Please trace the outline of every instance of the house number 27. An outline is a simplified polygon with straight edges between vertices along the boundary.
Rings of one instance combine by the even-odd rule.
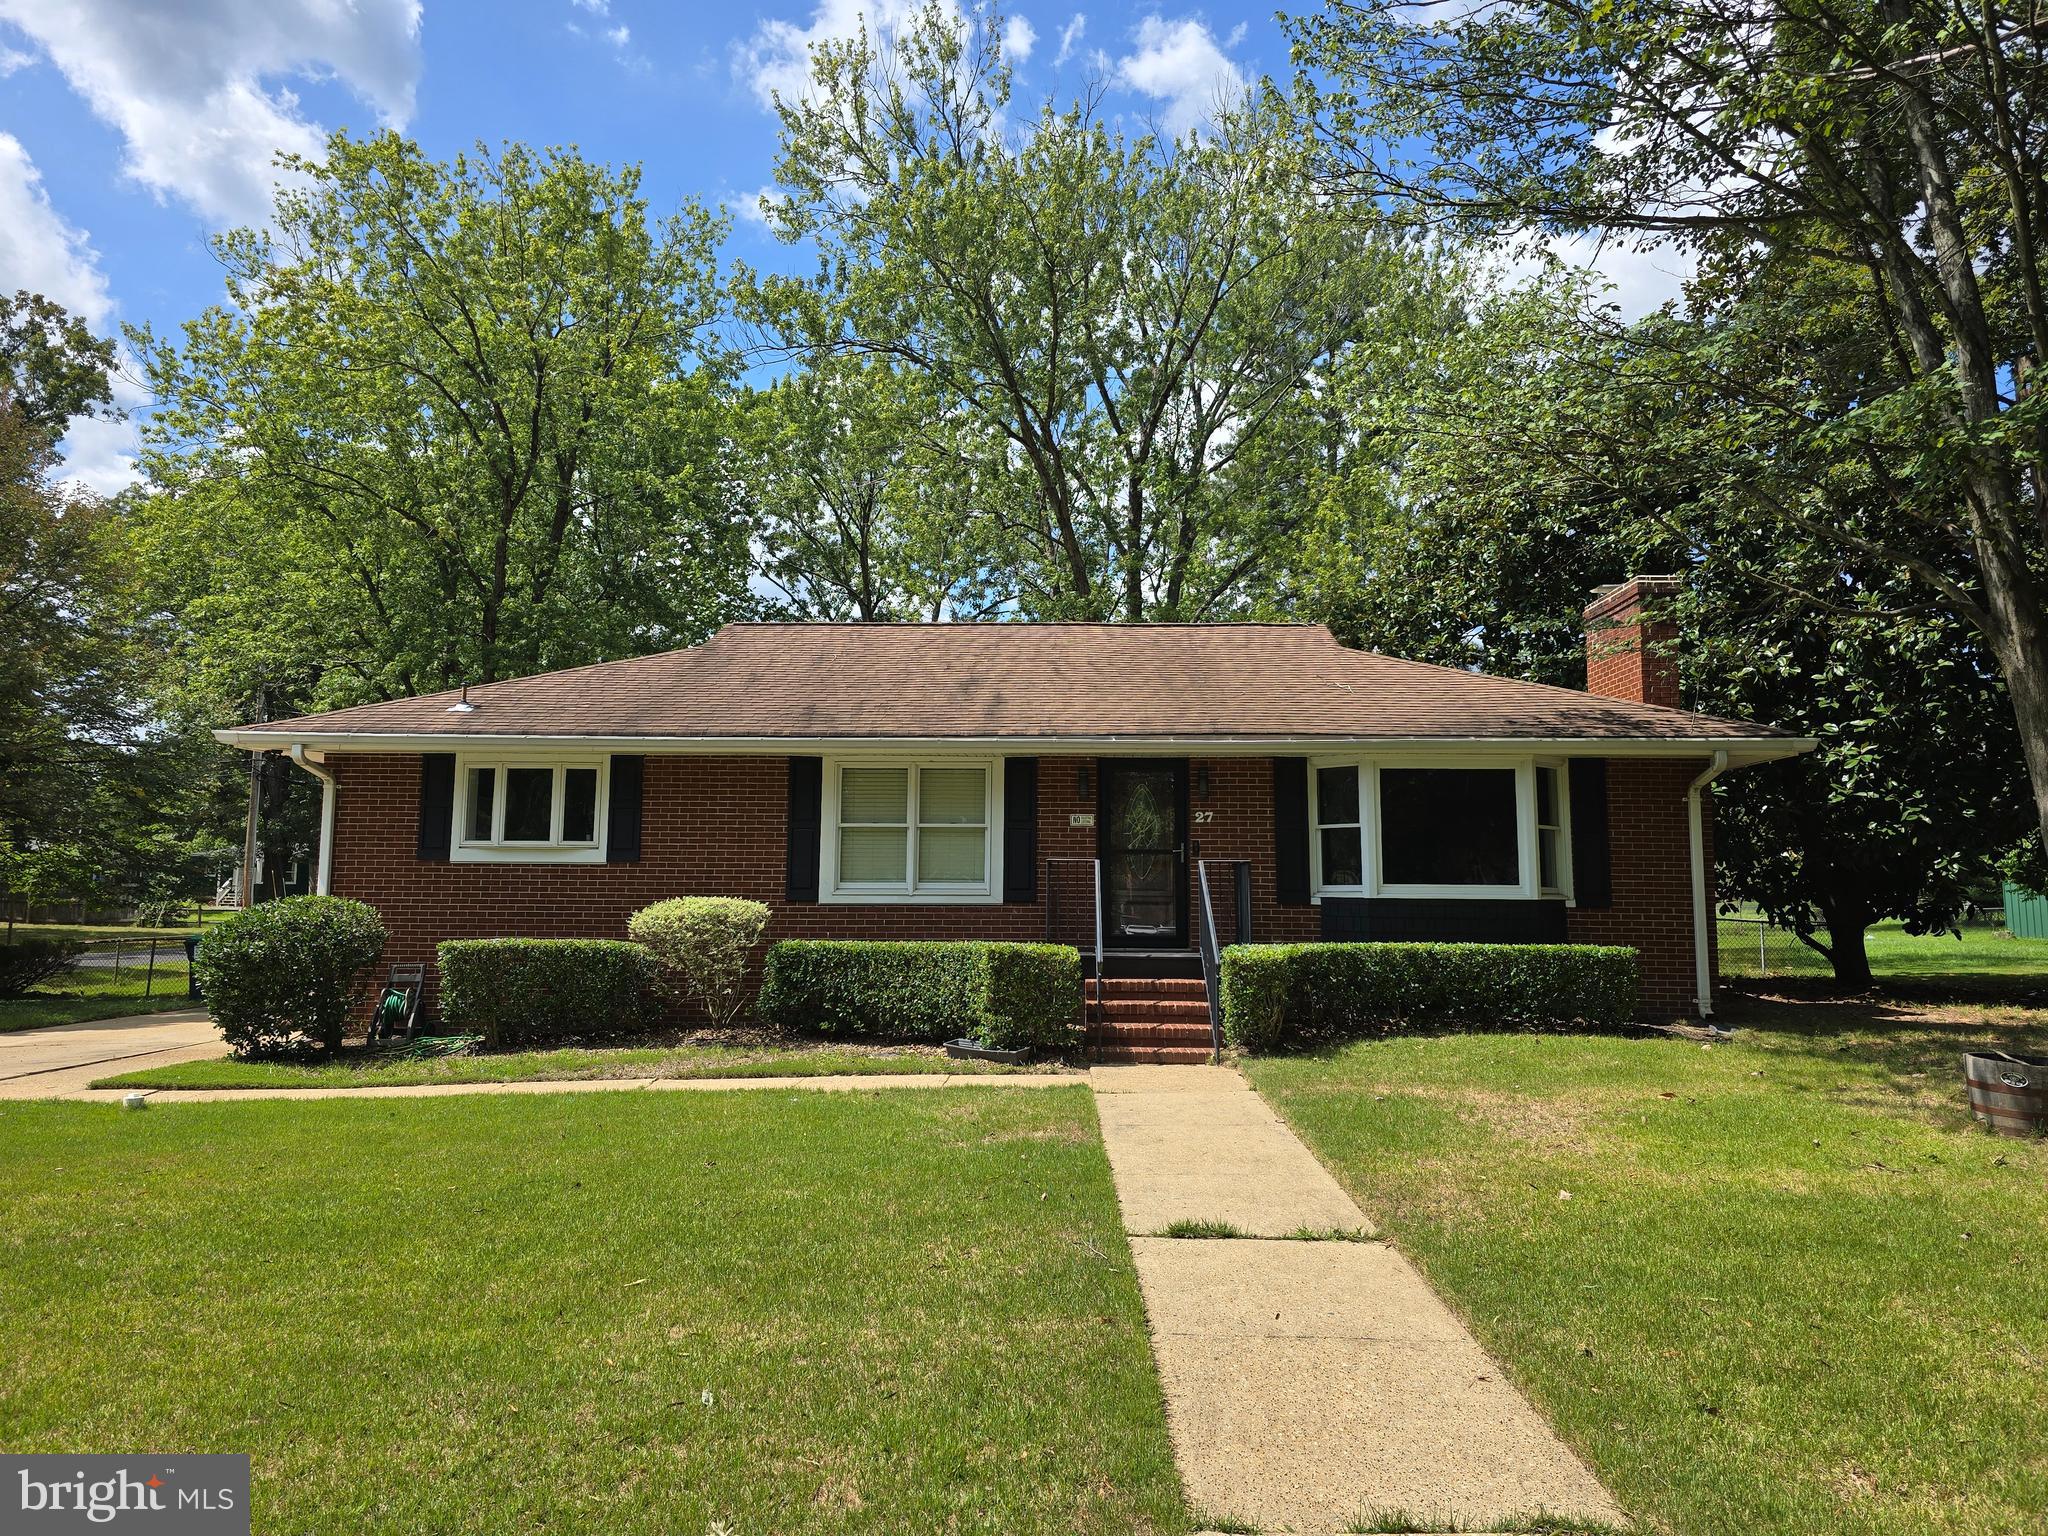
[[[1193,811],[1193,819],[1196,824],[1207,824],[1213,821],[1214,814],[1212,810],[1198,810]]]

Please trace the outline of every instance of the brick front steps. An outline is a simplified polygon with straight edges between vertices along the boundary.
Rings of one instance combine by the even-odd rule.
[[[1085,1042],[1089,1059],[1102,1062],[1170,1064],[1207,1062],[1211,1055],[1211,1038],[1206,986],[1200,978],[1109,978],[1099,983],[1093,977],[1084,983],[1089,1019]],[[1101,1006],[1095,1007],[1099,985]]]

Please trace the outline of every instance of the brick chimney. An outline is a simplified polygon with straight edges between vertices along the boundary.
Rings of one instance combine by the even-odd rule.
[[[1658,608],[1682,589],[1679,576],[1642,576],[1596,589],[1594,601],[1584,609],[1587,656],[1587,691],[1596,695],[1675,708],[1681,707],[1679,679],[1675,653],[1677,626],[1672,620],[1658,616]]]

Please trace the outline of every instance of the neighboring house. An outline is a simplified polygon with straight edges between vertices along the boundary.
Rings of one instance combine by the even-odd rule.
[[[477,936],[619,936],[634,909],[673,894],[735,894],[772,905],[771,937],[1047,939],[1078,943],[1092,961],[1099,870],[1103,941],[1125,975],[1184,974],[1202,915],[1200,870],[1206,865],[1221,940],[1416,939],[1622,943],[1641,951],[1645,1008],[1663,1014],[1712,1007],[1711,834],[1697,791],[1719,771],[1791,756],[1813,744],[1771,728],[1679,711],[1669,630],[1643,611],[1668,583],[1647,577],[1604,592],[1589,609],[1589,693],[1512,681],[1345,649],[1320,625],[735,625],[680,651],[229,730],[219,739],[256,750],[285,750],[327,784],[317,886],[375,905],[391,931],[390,960],[431,962],[437,940]]]

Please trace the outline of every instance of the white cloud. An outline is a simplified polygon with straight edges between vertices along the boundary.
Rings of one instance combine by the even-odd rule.
[[[1247,79],[1203,21],[1187,16],[1171,22],[1155,15],[1143,18],[1133,34],[1135,50],[1116,62],[1117,75],[1125,86],[1165,103],[1163,122],[1169,132],[1180,135],[1199,127],[1220,108],[1233,104],[1247,89]],[[1242,35],[1241,28],[1226,41],[1233,46]]]
[[[325,134],[279,77],[340,81],[391,125],[403,124],[411,115],[419,72],[420,0],[187,0],[174,6],[142,0],[0,0],[0,15],[37,44],[96,113],[125,138],[127,173],[161,197],[176,196],[214,223],[259,222],[269,216],[276,150],[317,153]]]
[[[734,48],[734,75],[745,82],[763,107],[772,107],[776,95],[792,101],[804,95],[810,79],[810,51],[817,44],[849,40],[865,29],[872,42],[883,42],[922,7],[917,0],[817,0],[807,26],[779,19],[763,20],[747,40]]]
[[[609,15],[610,11],[608,0],[570,0],[573,5],[595,16],[603,17]]]
[[[1556,263],[1573,270],[1593,274],[1604,287],[1603,301],[1613,306],[1622,322],[1631,323],[1652,313],[1664,303],[1682,298],[1683,284],[1693,276],[1697,265],[1690,254],[1669,244],[1640,249],[1624,236],[1558,235],[1508,250],[1500,268],[1500,281],[1512,286],[1527,282]]]
[[[1007,18],[1002,35],[1002,45],[1004,56],[1012,63],[1020,63],[1028,59],[1036,44],[1037,34],[1031,22],[1021,14]]]
[[[606,38],[615,47],[623,49],[629,44],[631,35],[628,27],[622,23],[607,30],[605,34]]]
[[[0,78],[4,78],[34,63],[34,58],[31,54],[0,44]]]
[[[1086,28],[1087,20],[1085,13],[1077,12],[1060,31],[1058,48],[1053,62],[1056,67],[1065,64],[1072,55]]]
[[[18,139],[0,131],[0,292],[34,291],[62,305],[102,336],[112,331],[116,306],[86,233],[64,219],[52,205],[37,168]],[[65,479],[108,495],[134,482],[137,436],[134,422],[89,420],[75,423],[63,446]],[[115,381],[116,405],[130,411],[146,402],[141,388],[118,372]]]

